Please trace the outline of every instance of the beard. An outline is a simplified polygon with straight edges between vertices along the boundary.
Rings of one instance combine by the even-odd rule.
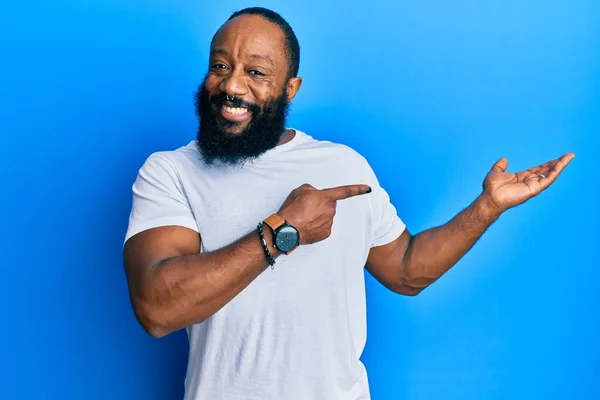
[[[227,130],[236,128],[240,123],[227,121],[220,117],[220,109],[226,101],[226,93],[221,93],[210,96],[203,82],[198,89],[195,95],[195,101],[196,113],[199,118],[199,125],[197,135],[196,145],[205,163],[212,166],[217,160],[229,166],[242,166],[247,162],[255,159],[277,145],[285,129],[285,124],[289,108],[289,104],[285,91],[278,97],[270,99],[261,106],[243,101],[237,97],[231,102],[233,107],[246,107],[251,113],[251,118],[245,129],[237,133],[228,133]]]

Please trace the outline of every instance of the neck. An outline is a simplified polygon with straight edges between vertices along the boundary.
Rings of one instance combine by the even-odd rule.
[[[291,129],[287,129],[281,136],[279,142],[277,143],[277,147],[278,146],[282,145],[292,140],[295,136],[295,131]]]

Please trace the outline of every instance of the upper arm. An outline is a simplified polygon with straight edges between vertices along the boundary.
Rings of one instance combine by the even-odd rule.
[[[200,252],[200,235],[193,230],[180,226],[162,226],[149,229],[136,234],[127,240],[124,246],[123,253],[123,261],[126,275],[133,297],[140,295],[139,291],[144,277],[151,272],[152,268],[161,262],[167,259],[180,256],[196,254]]]
[[[200,252],[200,236],[198,232],[197,224],[177,170],[169,158],[162,153],[154,153],[146,161],[140,169],[132,188],[133,196],[132,204],[123,252],[124,265],[130,288],[135,296],[143,280],[156,264],[166,259]]]
[[[414,294],[412,290],[405,285],[406,280],[403,274],[402,264],[412,237],[402,220],[398,215],[395,207],[392,203],[389,195],[385,189],[381,187],[378,180],[370,166],[368,170],[372,192],[368,195],[372,230],[371,235],[371,247],[367,258],[366,269],[383,285],[394,292],[406,294]]]
[[[400,236],[391,242],[380,246],[372,247],[369,252],[366,267],[370,274],[386,287],[394,292],[408,295],[415,294],[413,289],[406,284],[406,278],[403,273],[402,265],[412,236],[406,228]]]

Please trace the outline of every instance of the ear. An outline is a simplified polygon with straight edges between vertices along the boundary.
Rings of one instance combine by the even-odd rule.
[[[296,95],[300,88],[302,83],[302,78],[300,77],[293,77],[288,80],[286,91],[287,95],[288,102],[291,102]]]

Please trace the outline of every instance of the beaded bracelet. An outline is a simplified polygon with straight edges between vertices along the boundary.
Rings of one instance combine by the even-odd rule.
[[[257,227],[258,231],[263,247],[267,260],[272,269],[274,269],[275,260],[273,258],[268,248],[268,245],[265,238],[263,230],[263,224],[264,223],[260,222]]]

